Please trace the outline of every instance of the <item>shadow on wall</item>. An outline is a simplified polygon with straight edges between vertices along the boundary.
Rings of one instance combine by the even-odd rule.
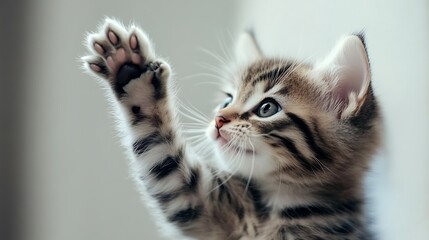
[[[26,100],[22,90],[24,86],[23,71],[22,67],[25,67],[25,50],[24,46],[25,36],[25,28],[26,16],[21,13],[27,1],[22,0],[17,0],[2,4],[0,11],[0,28],[2,32],[0,40],[1,53],[0,62],[0,128],[0,217],[0,239],[20,239],[20,234],[21,199],[22,193],[20,187],[22,183],[20,176],[20,171],[23,160],[22,152],[22,138],[23,134],[22,111],[22,106]]]

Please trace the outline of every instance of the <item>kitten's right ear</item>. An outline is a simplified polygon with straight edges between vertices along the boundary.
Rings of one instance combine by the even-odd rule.
[[[235,56],[238,63],[243,64],[248,64],[262,58],[263,55],[259,46],[256,41],[254,34],[254,32],[250,30],[249,30],[240,34],[240,35],[237,42],[236,41],[235,52]]]
[[[314,71],[315,76],[323,81],[327,87],[327,100],[328,108],[337,112],[337,116],[342,119],[358,113],[370,93],[371,72],[364,39],[362,34],[344,37],[324,60],[315,66]]]

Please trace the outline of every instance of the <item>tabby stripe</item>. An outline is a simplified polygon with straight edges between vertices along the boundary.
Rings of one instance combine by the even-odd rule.
[[[186,209],[178,211],[167,219],[171,222],[183,223],[187,223],[191,221],[196,220],[202,213],[202,208],[201,206],[198,206],[194,207],[190,207]]]
[[[149,150],[152,146],[163,142],[164,138],[157,132],[155,132],[146,137],[138,140],[133,144],[133,150],[135,154],[139,155],[144,153]]]
[[[302,166],[307,170],[311,171],[316,170],[318,170],[322,167],[319,165],[312,165],[308,159],[302,155],[300,151],[297,148],[293,140],[287,137],[283,137],[276,134],[269,134],[272,136],[280,140],[283,145],[287,148],[289,152],[293,154],[294,158],[299,161]]]
[[[291,124],[290,120],[286,119],[287,120],[282,119],[282,120],[273,121],[268,123],[260,123],[259,128],[262,133],[268,133],[273,131],[274,130],[280,131],[283,130],[291,125]]]
[[[287,95],[289,92],[289,87],[284,87],[279,90],[275,92],[275,94],[282,95]],[[270,88],[271,90],[272,86],[268,86],[268,89],[265,90],[266,93]]]
[[[186,183],[185,182],[184,190],[190,192],[196,192],[196,189],[197,191],[200,176],[200,172],[196,169],[191,169],[191,172],[190,177]]]
[[[286,238],[286,234],[289,233],[295,234],[304,233],[310,234],[313,232],[314,228],[310,228],[310,226],[298,225],[287,225],[289,226],[284,226],[280,231],[282,232],[280,233],[284,236],[283,240],[284,239]],[[320,240],[319,238],[318,240]]]
[[[216,180],[217,183],[215,185],[217,186],[218,192],[218,201],[221,202],[225,201],[226,200],[228,204],[231,204],[232,200],[232,198],[230,194],[230,190],[226,184],[227,183],[223,183],[223,180],[217,177]]]
[[[242,114],[239,118],[243,120],[248,120],[250,116],[250,112],[246,112]]]
[[[144,120],[145,120],[146,116],[143,115],[139,106],[133,106],[131,109],[132,114],[133,112],[134,119],[132,121],[132,125],[135,126]]]
[[[357,226],[351,222],[342,222],[342,223],[334,225],[335,226],[327,226],[321,227],[322,231],[323,231],[326,233],[336,235],[346,235],[350,234],[354,232]]]
[[[254,182],[250,181],[250,182],[247,189],[249,194],[250,194],[250,198],[253,202],[254,207],[256,212],[259,219],[264,220],[268,217],[271,210],[272,209],[262,202],[262,194],[255,184]],[[247,184],[248,180],[246,179],[242,179],[243,183]]]
[[[256,78],[253,80],[252,85],[255,86],[258,82],[268,80],[276,80],[280,77],[286,75],[286,74],[289,69],[291,65],[287,64],[289,65],[283,66],[278,66],[275,68],[267,72],[260,75]]]
[[[352,200],[341,204],[337,204],[329,207],[325,206],[317,205],[286,208],[281,211],[281,216],[288,219],[305,218],[313,216],[324,216],[337,214],[348,213],[354,213],[360,211],[361,202],[356,200]]]
[[[154,87],[154,94],[153,96],[155,100],[160,100],[166,96],[166,94],[164,90],[163,85],[160,79],[154,74],[153,78],[152,79],[152,84]]]
[[[173,200],[179,196],[180,194],[176,192],[171,192],[173,193],[162,193],[154,194],[153,196],[159,203],[164,204],[165,204]]]
[[[146,117],[142,114],[136,114],[135,113],[134,118],[132,121],[132,125],[135,126],[142,122],[144,120],[145,120]]]
[[[314,126],[314,130],[316,135],[319,139],[319,140],[322,144],[326,146],[327,144],[323,137],[322,133],[321,133],[319,128],[317,119],[313,118],[312,119],[312,125]]]
[[[235,207],[234,208],[236,213],[240,220],[242,220],[244,218],[245,214],[245,209],[240,205]]]
[[[149,170],[149,174],[153,175],[159,180],[164,178],[169,175],[174,171],[178,169],[180,161],[179,157],[175,157],[168,155],[163,161],[159,163],[154,166]]]
[[[314,137],[310,129],[310,128],[304,120],[296,115],[288,111],[287,115],[300,130],[305,136],[306,142],[311,149],[315,155],[317,159],[322,160],[331,160],[330,155],[316,144]]]

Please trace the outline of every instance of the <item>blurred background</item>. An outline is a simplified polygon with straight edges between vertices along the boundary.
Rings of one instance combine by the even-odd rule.
[[[385,119],[385,145],[376,158],[368,183],[369,194],[376,218],[374,225],[383,240],[429,240],[429,2],[424,0],[404,1],[371,0],[361,1],[230,1],[226,0],[210,1],[187,0],[179,1],[110,1],[21,0],[11,1],[5,0],[0,8],[1,44],[0,124],[1,128],[0,148],[0,239],[47,240],[104,239],[160,239],[157,230],[128,173],[127,160],[114,129],[114,121],[102,90],[92,78],[82,73],[77,59],[86,52],[82,44],[86,32],[94,30],[105,16],[113,16],[127,23],[134,21],[144,28],[156,45],[157,52],[173,65],[180,91],[180,98],[209,114],[213,103],[210,98],[214,93],[213,86],[202,83],[216,80],[203,73],[214,73],[204,65],[221,65],[208,51],[224,56],[230,51],[235,37],[242,29],[253,28],[264,53],[269,56],[284,56],[312,61],[323,57],[342,35],[365,30],[373,74],[373,84],[382,106]]]

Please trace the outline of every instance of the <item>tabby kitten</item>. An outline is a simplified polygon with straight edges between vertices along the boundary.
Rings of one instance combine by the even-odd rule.
[[[132,26],[128,28],[108,18],[98,32],[89,34],[87,44],[90,54],[83,58],[85,68],[109,86],[111,100],[116,109],[123,134],[123,142],[130,155],[132,172],[143,195],[153,211],[160,226],[169,230],[165,232],[172,239],[352,239],[371,239],[365,218],[362,185],[362,179],[371,157],[379,145],[380,115],[371,85],[370,67],[363,37],[359,35],[345,36],[324,60],[314,65],[284,59],[263,57],[251,34],[241,36],[237,49],[238,67],[227,77],[224,86],[227,99],[216,111],[213,121],[208,124],[207,134],[215,152],[212,156],[217,164],[209,164],[209,160],[194,152],[182,135],[181,126],[178,122],[175,96],[169,64],[157,57],[146,34],[139,27]]]

